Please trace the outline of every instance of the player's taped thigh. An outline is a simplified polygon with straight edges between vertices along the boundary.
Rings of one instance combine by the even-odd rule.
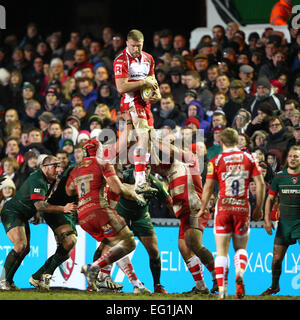
[[[109,239],[109,244],[107,244],[111,247],[116,246],[114,245],[118,244],[123,247],[127,249],[125,250],[130,250],[129,252],[135,249],[136,245],[135,246],[134,235],[130,232],[126,232],[122,233],[119,239],[112,239],[114,240]]]
[[[72,243],[68,245],[73,247],[75,245],[77,240],[76,233],[74,230],[69,230],[64,232],[63,232],[59,234],[56,236],[58,245],[66,245],[66,240],[69,236],[73,235],[72,239]]]

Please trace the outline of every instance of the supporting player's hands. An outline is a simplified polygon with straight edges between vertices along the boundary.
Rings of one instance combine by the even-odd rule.
[[[262,219],[263,215],[263,212],[261,208],[256,208],[258,207],[254,208],[252,215],[254,221],[258,221]]]
[[[200,207],[202,208],[198,211],[198,215],[200,218],[204,218],[206,213],[207,213],[208,209],[207,211],[207,208],[204,208]]]
[[[64,213],[69,213],[71,214],[75,212],[77,208],[77,205],[73,202],[69,203],[67,203],[64,207]]]

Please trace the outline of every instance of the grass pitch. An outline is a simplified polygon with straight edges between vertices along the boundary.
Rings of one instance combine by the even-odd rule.
[[[24,289],[19,291],[0,291],[0,300],[76,300],[81,300],[79,301],[89,300],[149,300],[153,301],[158,300],[177,301],[175,300],[188,301],[203,300],[210,301],[217,300],[219,295],[208,295],[186,294],[160,294],[144,295],[128,293],[100,293],[77,290],[72,290],[52,289],[46,292],[33,289]],[[300,300],[300,297],[296,296],[280,296],[282,295],[266,296],[246,295],[243,300]],[[237,300],[234,295],[229,295],[226,300]]]

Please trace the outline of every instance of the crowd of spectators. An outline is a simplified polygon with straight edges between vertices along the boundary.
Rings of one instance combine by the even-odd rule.
[[[152,47],[144,49],[155,58],[155,71],[162,97],[160,102],[152,105],[155,129],[170,130],[176,136],[184,129],[190,129],[192,136],[197,129],[203,129],[205,146],[201,149],[207,161],[222,151],[219,141],[219,132],[229,126],[239,131],[239,148],[254,153],[264,172],[267,189],[275,173],[282,169],[289,147],[300,142],[300,31],[288,26],[291,41],[287,41],[283,33],[267,28],[261,35],[253,31],[247,38],[235,23],[231,22],[225,27],[216,24],[212,30],[212,36],[206,35],[201,38],[196,49],[190,51],[187,37],[182,34],[173,34],[171,30],[166,29],[153,32]],[[16,190],[37,166],[40,155],[66,153],[69,162],[78,162],[82,156],[82,143],[108,127],[118,133],[119,127],[121,97],[114,84],[113,61],[126,46],[126,40],[122,34],[114,31],[111,27],[104,27],[100,38],[75,31],[67,35],[57,32],[44,36],[33,22],[27,26],[23,40],[13,35],[6,36],[0,46],[0,138],[1,172],[11,178]],[[160,204],[156,203],[151,206],[152,217],[171,217]],[[250,187],[250,202],[255,204],[255,184]],[[4,197],[4,191],[0,188],[0,202]]]

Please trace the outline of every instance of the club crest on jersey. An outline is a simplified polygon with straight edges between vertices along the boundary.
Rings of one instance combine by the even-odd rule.
[[[292,183],[295,184],[298,182],[298,178],[297,177],[293,177],[292,179]]]
[[[207,166],[207,174],[212,175],[214,171],[214,167],[212,163],[210,161]]]

